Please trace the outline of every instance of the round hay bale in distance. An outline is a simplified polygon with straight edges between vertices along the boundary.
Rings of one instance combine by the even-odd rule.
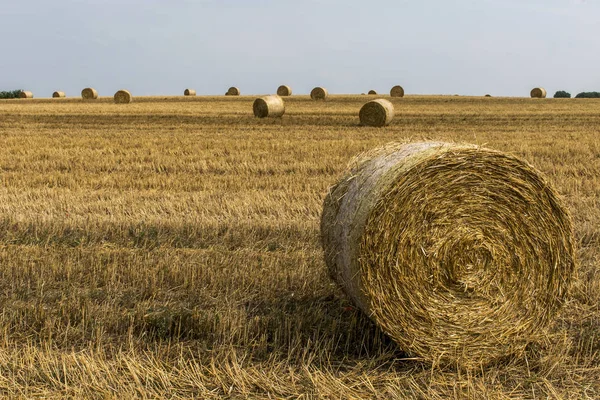
[[[226,93],[225,95],[230,96],[238,96],[240,95],[240,91],[239,88],[235,87],[230,87]]]
[[[253,111],[255,116],[259,118],[274,117],[282,117],[285,112],[285,105],[282,98],[277,95],[271,95],[255,99],[253,106]]]
[[[184,92],[184,96],[196,96],[196,91],[193,89],[185,89]]]
[[[574,236],[570,215],[556,192],[542,175],[525,161],[508,154],[475,146],[440,143],[412,143],[379,148],[358,159],[343,178],[331,188],[325,200],[321,221],[321,232],[326,261],[330,274],[355,304],[408,353],[433,363],[458,365],[467,369],[491,362],[509,354],[519,354],[527,344],[537,339],[563,304],[575,271]]]
[[[390,91],[390,96],[393,97],[404,97],[405,93],[403,87],[398,85],[394,86],[393,86]]]
[[[292,94],[292,90],[290,86],[284,85],[282,85],[278,87],[277,91],[277,95],[280,96],[291,96]]]
[[[22,91],[19,93],[19,97],[22,98],[33,98],[33,93],[30,91]]]
[[[93,100],[98,98],[98,93],[96,89],[92,88],[84,88],[81,93],[81,97],[85,100]]]
[[[317,87],[313,88],[310,94],[311,99],[316,100],[326,100],[328,96],[328,92],[327,89],[320,87]]]
[[[546,90],[545,89],[540,87],[535,87],[537,88],[532,89],[530,93],[531,98],[546,98],[547,94]]]
[[[127,104],[131,103],[133,99],[131,94],[129,91],[125,90],[118,90],[114,95],[114,102],[117,104]]]
[[[368,93],[370,95],[377,95],[377,92],[374,90],[369,90]]]
[[[359,118],[362,125],[377,127],[382,127],[388,125],[392,120],[394,116],[394,107],[392,103],[385,99],[376,99],[378,100],[373,100],[366,103],[361,107],[359,114]]]
[[[493,97],[489,94],[485,94],[484,98],[485,97]]]
[[[54,91],[52,95],[53,98],[65,98],[66,96],[65,92],[61,91]]]

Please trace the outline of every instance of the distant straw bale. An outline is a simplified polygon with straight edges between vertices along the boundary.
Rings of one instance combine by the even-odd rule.
[[[377,149],[357,159],[347,173],[329,192],[325,200],[321,221],[321,231],[326,263],[330,273],[351,300],[408,354],[435,364],[449,364],[469,369],[495,361],[507,355],[521,355],[528,343],[538,340],[565,301],[575,270],[574,236],[571,219],[566,207],[548,181],[527,162],[508,154],[475,146],[440,143],[411,143]]]
[[[19,97],[22,98],[33,98],[33,93],[30,91],[22,91],[19,93]]]
[[[291,96],[292,94],[292,90],[290,86],[284,85],[282,85],[278,87],[277,91],[277,95],[282,96]]]
[[[393,86],[390,91],[390,96],[393,97],[404,97],[405,93],[403,87],[398,85],[394,86]]]
[[[378,99],[367,102],[363,105],[359,113],[359,118],[362,125],[377,127],[387,126],[392,120],[394,116],[394,108],[392,103],[385,99]]]
[[[225,95],[230,96],[238,96],[240,95],[240,91],[239,88],[235,87],[230,87],[226,93]]]
[[[317,87],[313,88],[310,94],[311,99],[316,100],[326,100],[328,96],[328,92],[327,89],[320,87]]]
[[[66,96],[65,92],[61,91],[54,91],[52,95],[53,98],[65,98]]]
[[[485,97],[493,97],[489,94],[485,94]]]
[[[535,87],[537,88],[532,89],[530,93],[531,98],[546,98],[547,94],[546,90],[545,89],[540,87]]]
[[[253,104],[253,111],[255,116],[259,118],[274,117],[280,117],[284,115],[285,111],[285,106],[283,100],[280,96],[276,95],[271,95],[256,99]]]
[[[184,96],[196,96],[196,91],[193,89],[185,89],[184,92]]]
[[[127,104],[132,102],[132,96],[130,92],[126,90],[118,90],[114,95],[114,102],[117,104]]]
[[[98,91],[93,88],[84,88],[81,93],[81,97],[85,100],[93,100],[98,98]]]

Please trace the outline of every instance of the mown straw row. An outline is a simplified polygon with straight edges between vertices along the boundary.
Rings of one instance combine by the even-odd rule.
[[[467,368],[485,364],[509,354],[518,354],[542,332],[563,303],[575,270],[573,229],[569,213],[555,191],[540,173],[524,161],[507,154],[474,146],[439,143],[414,143],[388,146],[374,151],[356,160],[344,178],[331,188],[324,204],[321,227],[326,263],[332,276],[356,305],[368,315],[409,354],[434,363],[452,364]]]

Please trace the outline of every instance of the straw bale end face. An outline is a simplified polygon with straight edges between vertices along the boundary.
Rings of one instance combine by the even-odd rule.
[[[328,96],[328,93],[327,89],[320,87],[317,87],[313,88],[310,94],[311,99],[314,100],[326,100]]]
[[[118,90],[114,95],[114,102],[117,104],[127,104],[132,102],[132,96],[130,92],[126,90]]]
[[[369,90],[368,93],[370,95],[377,95],[377,92],[374,90]]]
[[[193,89],[185,89],[184,92],[184,96],[196,96],[196,91]]]
[[[19,93],[19,97],[24,99],[28,99],[33,98],[33,93],[30,91],[22,91]]]
[[[65,92],[59,91],[54,91],[52,95],[53,98],[62,98],[66,97]]]
[[[277,95],[280,96],[291,96],[292,94],[292,90],[290,86],[284,85],[282,85],[278,87],[277,91]]]
[[[259,118],[274,117],[282,117],[285,112],[285,106],[283,100],[280,96],[276,95],[272,95],[256,99],[253,104],[253,111],[255,116]]]
[[[540,87],[535,87],[537,88],[532,89],[530,93],[531,98],[546,98],[547,94],[546,90],[545,89]]]
[[[404,97],[405,93],[403,87],[398,85],[397,85],[393,87],[392,88],[390,91],[390,96],[393,97]]]
[[[235,87],[230,87],[226,93],[225,95],[230,96],[238,96],[240,95],[240,91],[239,88]]]
[[[359,114],[359,118],[362,125],[376,127],[388,126],[394,117],[394,106],[390,101],[383,99],[376,99],[368,102],[361,107]]]
[[[528,343],[537,339],[564,302],[575,270],[574,235],[570,216],[556,192],[539,172],[524,161],[508,154],[475,146],[440,143],[410,143],[377,149],[359,158],[340,181],[331,188],[325,200],[321,221],[321,234],[326,263],[331,275],[355,304],[408,353],[435,364],[453,364],[468,369],[492,362],[507,355],[521,353]]]
[[[82,98],[85,100],[94,100],[98,98],[98,93],[96,89],[92,88],[84,88],[81,93]]]

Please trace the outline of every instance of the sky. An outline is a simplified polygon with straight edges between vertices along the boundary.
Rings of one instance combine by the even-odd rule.
[[[600,91],[600,0],[194,0],[0,0],[0,90],[31,90],[36,97],[50,97],[53,91],[65,91],[68,96],[79,96],[83,87],[95,87],[101,95],[112,96],[118,89],[127,89],[134,95],[179,95],[186,88],[195,89],[198,94],[224,94],[229,86],[238,86],[244,95],[273,93],[281,83],[291,86],[295,94],[308,93],[315,86],[324,86],[332,93],[361,93],[373,89],[385,94],[394,84],[403,86],[407,94],[440,94],[526,96],[533,87],[542,86],[551,94],[560,89],[575,94],[582,91]]]

